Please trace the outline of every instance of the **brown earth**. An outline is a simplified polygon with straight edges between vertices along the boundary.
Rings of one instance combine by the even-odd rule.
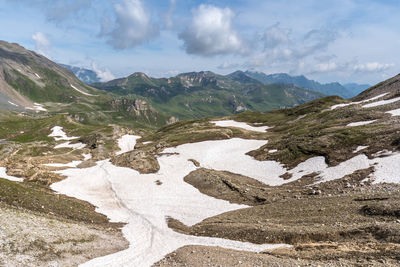
[[[247,177],[226,172],[199,169],[186,176],[184,180],[199,189],[202,193],[232,202],[246,204],[253,207],[225,213],[205,220],[191,227],[184,225],[173,218],[169,219],[169,226],[179,232],[193,235],[219,237],[255,243],[284,243],[293,245],[292,248],[281,249],[270,251],[268,255],[244,252],[234,252],[235,257],[231,258],[226,250],[219,248],[182,248],[169,255],[155,266],[215,266],[296,266],[381,266],[385,265],[396,266],[400,263],[400,185],[384,184],[373,185],[368,182],[362,182],[373,169],[360,170],[341,179],[315,185],[305,186],[315,182],[315,176],[304,177],[298,181],[275,187],[268,186]],[[192,253],[191,250],[198,251],[202,253]],[[242,258],[242,265],[237,263]]]

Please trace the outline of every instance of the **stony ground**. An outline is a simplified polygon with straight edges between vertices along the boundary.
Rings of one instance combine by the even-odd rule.
[[[196,225],[188,227],[175,220],[171,219],[168,225],[180,232],[188,234],[220,237],[258,243],[283,243],[292,244],[291,248],[279,249],[260,254],[243,252],[232,252],[220,248],[188,247],[179,249],[162,260],[155,266],[385,266],[398,266],[400,262],[400,186],[393,184],[373,184],[361,182],[370,171],[368,169],[359,171],[342,179],[311,186],[303,186],[314,182],[314,177],[305,177],[298,181],[277,187],[271,187],[247,177],[229,173],[204,169],[199,169],[186,176],[185,180],[206,194],[237,203],[244,203],[254,207],[229,212],[207,219]]]
[[[124,239],[121,233],[118,229],[90,224],[81,223],[65,220],[52,216],[46,216],[41,213],[37,213],[23,209],[12,208],[0,203],[0,266],[76,266],[90,259],[119,251],[128,247],[128,243]]]

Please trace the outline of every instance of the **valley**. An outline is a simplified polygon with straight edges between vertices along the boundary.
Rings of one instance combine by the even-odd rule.
[[[207,266],[367,266],[398,266],[400,258],[399,194],[400,190],[399,147],[400,76],[395,76],[368,89],[351,99],[324,95],[295,85],[279,84],[266,85],[240,73],[221,75],[210,72],[185,73],[169,78],[152,78],[142,73],[91,86],[82,83],[70,72],[44,57],[17,45],[1,42],[0,47],[0,101],[0,237],[0,265],[31,266]]]

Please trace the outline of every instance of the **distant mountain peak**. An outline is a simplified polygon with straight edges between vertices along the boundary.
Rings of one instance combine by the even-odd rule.
[[[265,84],[281,83],[288,84],[293,84],[314,91],[322,93],[326,95],[338,95],[344,98],[350,98],[355,96],[361,92],[369,87],[369,85],[360,85],[344,86],[337,82],[333,82],[324,84],[318,82],[314,80],[309,79],[303,75],[293,76],[286,73],[281,73],[267,74],[260,72],[250,71],[246,71],[245,74]]]

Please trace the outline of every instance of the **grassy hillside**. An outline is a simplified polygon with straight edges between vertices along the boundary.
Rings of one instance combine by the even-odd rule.
[[[274,109],[294,106],[323,96],[323,95],[297,86],[291,85],[276,84],[272,85],[264,85],[257,81],[239,74],[235,74],[224,76],[209,72],[192,72],[183,74],[167,79],[163,78],[159,79],[149,77],[143,73],[135,73],[125,78],[115,80],[105,83],[97,83],[93,85],[102,90],[124,96],[145,97],[155,108],[163,113],[177,117],[180,119],[187,119],[211,116],[224,116],[242,112],[246,110],[255,110],[265,112]]]

